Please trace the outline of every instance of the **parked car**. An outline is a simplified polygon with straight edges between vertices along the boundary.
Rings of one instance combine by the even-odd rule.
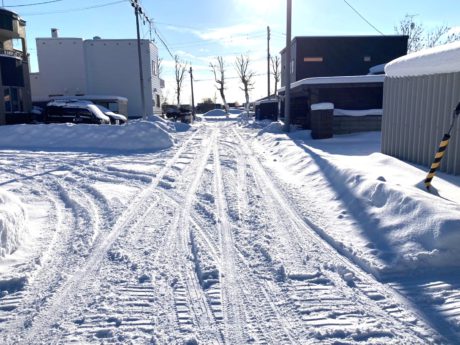
[[[110,117],[106,115],[95,105],[91,102],[78,100],[56,100],[48,103],[45,110],[44,119],[45,123],[77,123],[100,124],[110,124],[111,122]]]
[[[120,125],[124,124],[128,121],[127,116],[120,114],[115,113],[109,109],[103,106],[96,104],[96,108],[97,106],[104,114],[110,118],[110,120],[111,124],[116,125]]]
[[[185,107],[169,106],[166,110],[165,114],[167,119],[172,119],[175,121],[180,121],[186,123],[191,123],[192,121],[192,115],[191,110]]]

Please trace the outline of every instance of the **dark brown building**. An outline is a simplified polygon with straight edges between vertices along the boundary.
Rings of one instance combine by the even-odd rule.
[[[318,77],[343,76],[366,75],[371,67],[387,63],[403,55],[407,55],[407,48],[408,36],[305,36],[301,37],[296,37],[292,40],[291,51],[291,61],[289,65],[291,73],[291,83],[305,78]],[[285,48],[280,52],[281,56],[281,65],[285,66]],[[285,86],[284,73],[281,73],[281,86]]]
[[[26,43],[26,32],[25,28],[26,24],[16,13],[0,8],[0,82],[2,90],[2,97],[0,97],[0,124],[5,124],[8,118],[18,117],[30,111],[31,107],[31,95],[28,57]]]

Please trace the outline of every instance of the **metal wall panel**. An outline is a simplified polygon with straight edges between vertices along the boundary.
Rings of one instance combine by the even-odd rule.
[[[460,71],[455,73],[410,77],[386,77],[384,84],[383,116],[382,125],[382,153],[425,166],[429,168],[436,152],[440,141],[444,133],[448,131],[452,118],[452,113],[460,99]],[[460,118],[452,131],[449,147],[439,170],[453,174],[460,174]]]

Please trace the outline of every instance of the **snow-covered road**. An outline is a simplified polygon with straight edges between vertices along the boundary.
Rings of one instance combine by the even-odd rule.
[[[326,242],[311,225],[295,199],[286,191],[290,189],[273,176],[251,147],[248,131],[230,121],[202,122],[196,130],[178,134],[178,144],[170,149],[150,154],[116,155],[90,153],[0,152],[0,185],[21,196],[24,205],[36,205],[27,211],[38,230],[19,264],[7,266],[13,278],[0,282],[0,344],[70,344],[95,343],[140,344],[424,344],[444,342],[438,328],[429,324],[413,303],[389,284],[381,283]]]

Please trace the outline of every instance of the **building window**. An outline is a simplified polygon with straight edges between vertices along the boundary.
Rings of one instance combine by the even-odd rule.
[[[291,74],[294,74],[294,60],[291,60],[291,64],[290,69]]]
[[[156,101],[157,107],[160,107],[160,95],[156,94]]]
[[[23,98],[23,94],[21,89],[16,87],[5,87],[4,90],[4,94],[5,112],[9,113],[14,112],[20,112],[24,110]]]
[[[370,62],[371,60],[371,56],[364,56],[364,61],[366,62]]]
[[[304,57],[304,62],[323,62],[323,57]]]
[[[8,112],[12,112],[12,106],[11,99],[10,90],[7,86],[5,89],[4,87],[4,95],[5,111]]]
[[[156,68],[157,66],[155,60],[152,60],[152,75],[155,76],[157,75],[157,68]]]

